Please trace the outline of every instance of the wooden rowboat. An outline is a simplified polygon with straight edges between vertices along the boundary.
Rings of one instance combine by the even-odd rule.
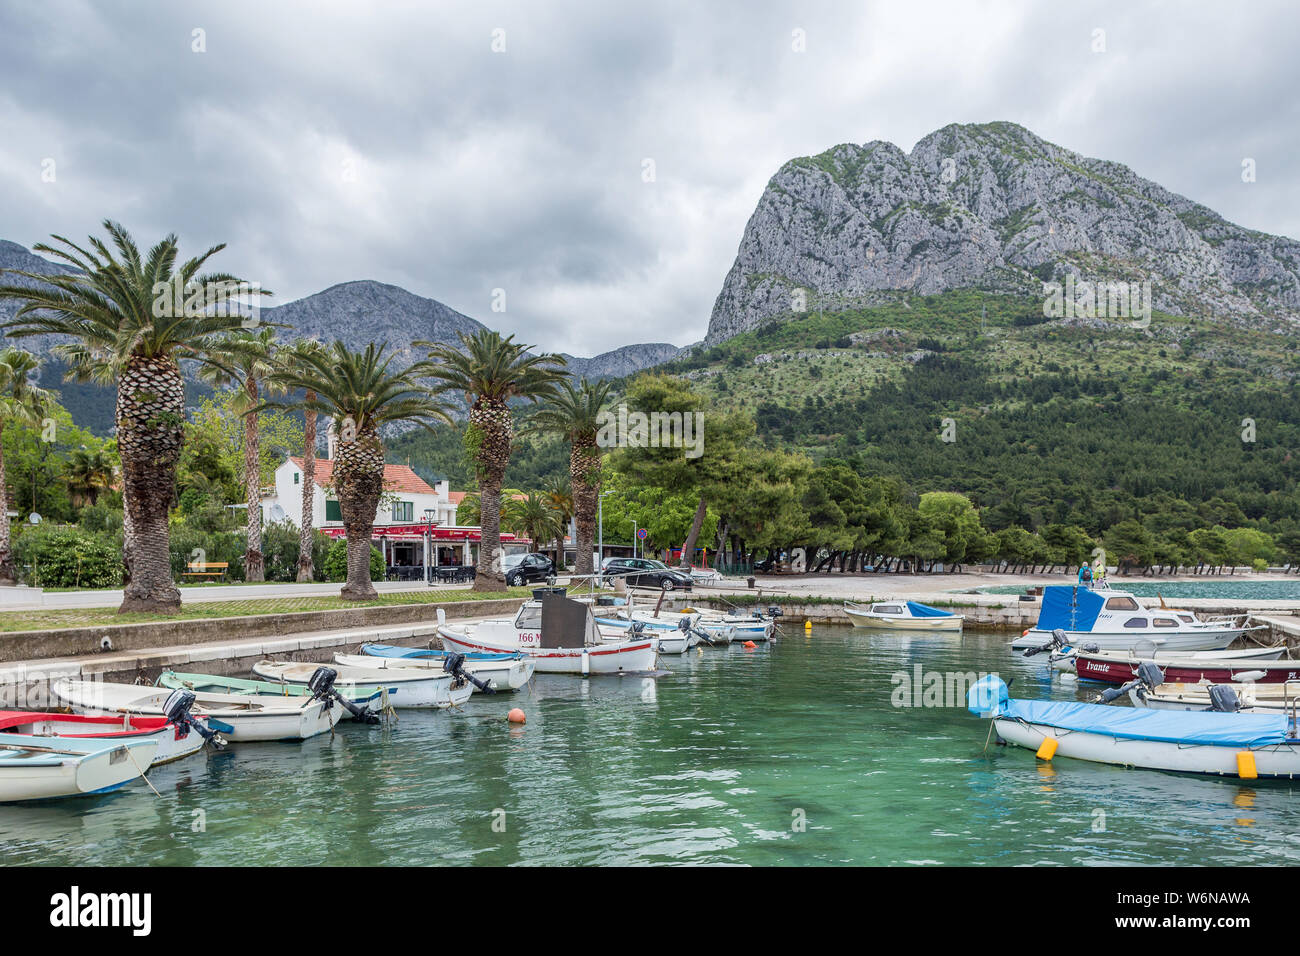
[[[202,750],[205,742],[204,736],[187,725],[177,725],[164,716],[145,716],[128,714],[109,716],[18,711],[0,711],[0,732],[7,735],[29,737],[32,743],[44,746],[62,746],[57,741],[92,739],[119,741],[154,739],[158,744],[150,767],[178,760]],[[204,718],[192,718],[200,722]]]

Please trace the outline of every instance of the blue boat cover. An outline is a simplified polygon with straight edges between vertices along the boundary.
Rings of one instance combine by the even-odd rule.
[[[907,601],[906,604],[913,617],[947,617],[954,616],[953,612],[947,611],[916,602],[911,601]]]
[[[1102,734],[1124,739],[1145,740],[1192,745],[1207,745],[1248,748],[1280,744],[1300,745],[1295,738],[1288,737],[1289,718],[1285,715],[1151,710],[1139,708],[1073,702],[1007,699],[1005,684],[995,675],[987,675],[971,687],[968,696],[969,710],[981,716],[993,716],[1049,726],[1059,730]]]
[[[1036,629],[1046,631],[1051,631],[1058,628],[1068,631],[1090,632],[1104,604],[1104,599],[1101,595],[1086,588],[1067,585],[1049,585],[1044,588],[1042,605]]]

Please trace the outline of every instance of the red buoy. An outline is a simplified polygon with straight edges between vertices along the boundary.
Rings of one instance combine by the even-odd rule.
[[[515,724],[522,724],[526,723],[526,716],[524,711],[519,708],[512,708],[507,715],[508,721]]]

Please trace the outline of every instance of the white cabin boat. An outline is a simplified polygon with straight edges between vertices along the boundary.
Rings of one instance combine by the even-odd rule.
[[[880,602],[865,606],[846,601],[843,609],[855,627],[895,631],[901,630],[916,631],[940,631],[959,632],[962,628],[964,617],[958,614],[911,601]]]
[[[1245,622],[1232,619],[1201,620],[1194,612],[1165,608],[1144,608],[1130,592],[1108,588],[1091,588],[1081,585],[1049,585],[1043,589],[1042,605],[1037,623],[1012,642],[1012,650],[1032,650],[1042,648],[1051,643],[1053,630],[1063,630],[1069,646],[1094,646],[1098,649],[1126,651],[1142,656],[1150,656],[1151,652],[1219,650],[1226,648],[1250,628]]]
[[[659,640],[655,635],[629,636],[621,640],[605,640],[595,622],[590,605],[558,595],[545,594],[523,604],[514,618],[496,619],[468,625],[448,625],[442,608],[437,610],[438,632],[445,648],[460,653],[521,653],[533,660],[538,673],[603,674],[651,673],[658,666]]]

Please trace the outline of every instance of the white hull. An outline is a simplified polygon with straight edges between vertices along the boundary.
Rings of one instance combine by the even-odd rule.
[[[1178,652],[1177,660],[1207,663],[1217,662],[1226,663],[1257,661],[1277,661],[1288,649],[1284,647],[1263,648],[1259,647],[1226,650]],[[1075,653],[1071,653],[1059,654],[1050,657],[1050,665],[1055,670],[1068,673],[1076,673]],[[1172,658],[1168,652],[1159,651],[1140,659],[1158,662]]]
[[[511,691],[521,689],[531,678],[535,669],[535,663],[527,658],[521,658],[502,661],[464,661],[463,667],[466,672],[487,683],[496,691]],[[336,653],[335,660],[338,664],[350,667],[367,668],[389,671],[405,669],[442,671],[443,658],[385,658],[366,655],[355,655]],[[378,683],[383,683],[388,680],[390,675],[385,675]]]
[[[365,685],[377,685],[386,689],[388,704],[395,708],[426,708],[443,709],[464,704],[474,691],[474,686],[466,681],[461,687],[453,687],[453,677],[443,672],[431,674],[415,670],[382,670],[377,668],[337,667],[339,677]],[[263,661],[253,667],[254,673],[264,680],[305,686],[312,675],[322,664],[282,663]]]
[[[278,698],[198,693],[191,713],[225,724],[231,729],[219,731],[231,742],[247,742],[306,739],[330,731],[345,712],[337,703],[327,709],[322,701],[305,698],[293,698],[283,701]],[[173,691],[168,689],[61,679],[52,686],[54,695],[78,713],[101,715],[138,713],[158,716]]]
[[[475,636],[472,629],[462,631],[446,626],[439,626],[439,634],[446,649],[462,653],[522,653],[532,660],[538,673],[598,674],[619,674],[652,671],[656,669],[658,652],[658,639],[653,637],[624,641],[620,643],[602,643],[576,648],[526,648],[491,642]]]
[[[9,802],[95,794],[112,791],[136,779],[153,762],[159,743],[150,737],[124,742],[120,745],[82,756],[60,755],[34,755],[24,758],[0,757],[0,802]],[[78,750],[76,742],[52,739],[35,744],[56,749]],[[6,742],[17,742],[21,735],[5,735]]]
[[[1204,651],[1225,649],[1244,632],[1243,628],[1219,628],[1136,635],[1132,632],[1066,632],[1066,642],[1071,646],[1094,645],[1100,650],[1124,652],[1149,659],[1153,653],[1167,655],[1172,651]],[[1031,628],[1026,634],[1011,643],[1012,650],[1019,650],[1042,647],[1050,642],[1052,634]]]
[[[896,631],[961,632],[964,619],[960,616],[923,618],[895,616],[883,616],[849,608],[844,608],[854,627],[878,630]]]
[[[1129,739],[1082,731],[1060,731],[1050,726],[997,718],[994,722],[998,736],[1010,743],[1036,751],[1046,737],[1057,739],[1056,756],[1129,767],[1238,777],[1237,754],[1243,750],[1239,746],[1191,745],[1158,741]],[[1300,774],[1300,740],[1295,744],[1275,745],[1252,750],[1259,777],[1294,777]]]

